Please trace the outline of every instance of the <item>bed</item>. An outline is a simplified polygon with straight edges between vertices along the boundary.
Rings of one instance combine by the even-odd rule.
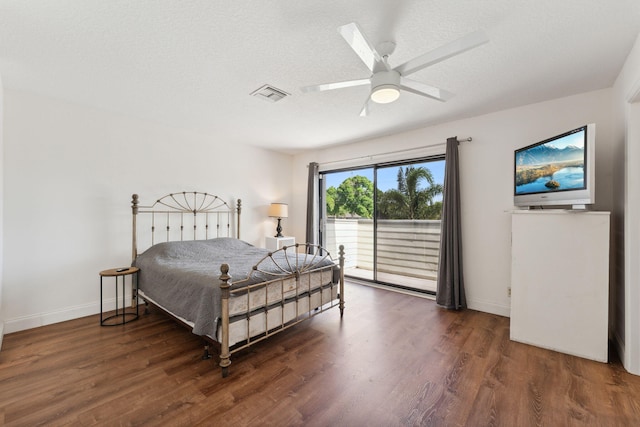
[[[148,206],[140,206],[138,194],[132,196],[133,231],[132,240],[132,265],[139,268],[137,293],[134,297],[161,310],[205,340],[205,357],[209,357],[209,345],[213,344],[218,350],[223,378],[228,375],[231,355],[329,309],[338,306],[341,318],[344,311],[344,248],[340,246],[337,260],[324,248],[308,243],[289,246],[273,251],[256,247],[240,239],[241,200],[233,208],[218,196],[200,192],[182,192],[165,195]]]

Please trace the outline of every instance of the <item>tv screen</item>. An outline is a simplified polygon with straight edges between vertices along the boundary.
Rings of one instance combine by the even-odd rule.
[[[516,206],[555,205],[581,205],[594,203],[593,186],[593,145],[595,129],[595,125],[586,125],[581,127],[528,146],[515,150],[514,187],[514,198]]]

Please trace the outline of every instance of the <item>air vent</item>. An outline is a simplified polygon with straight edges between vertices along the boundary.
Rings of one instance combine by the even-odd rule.
[[[251,93],[251,95],[272,102],[276,102],[290,95],[290,94],[282,90],[269,85],[265,85]]]

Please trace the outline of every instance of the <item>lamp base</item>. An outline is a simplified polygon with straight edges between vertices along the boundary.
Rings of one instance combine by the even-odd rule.
[[[281,218],[278,218],[278,224],[276,229],[277,233],[274,237],[284,237],[283,233],[282,235]]]

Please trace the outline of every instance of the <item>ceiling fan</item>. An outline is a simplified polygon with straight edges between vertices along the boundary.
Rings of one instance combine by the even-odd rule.
[[[388,64],[388,59],[395,49],[395,42],[382,42],[377,49],[372,46],[356,22],[339,27],[338,31],[372,73],[370,77],[361,79],[307,86],[300,89],[305,93],[319,91],[325,91],[364,85],[370,85],[371,92],[361,111],[360,116],[367,116],[372,102],[379,103],[388,103],[396,101],[400,95],[400,89],[443,102],[453,97],[453,93],[407,78],[406,76],[488,42],[488,38],[483,31],[476,31],[445,45],[424,54],[393,68]]]

